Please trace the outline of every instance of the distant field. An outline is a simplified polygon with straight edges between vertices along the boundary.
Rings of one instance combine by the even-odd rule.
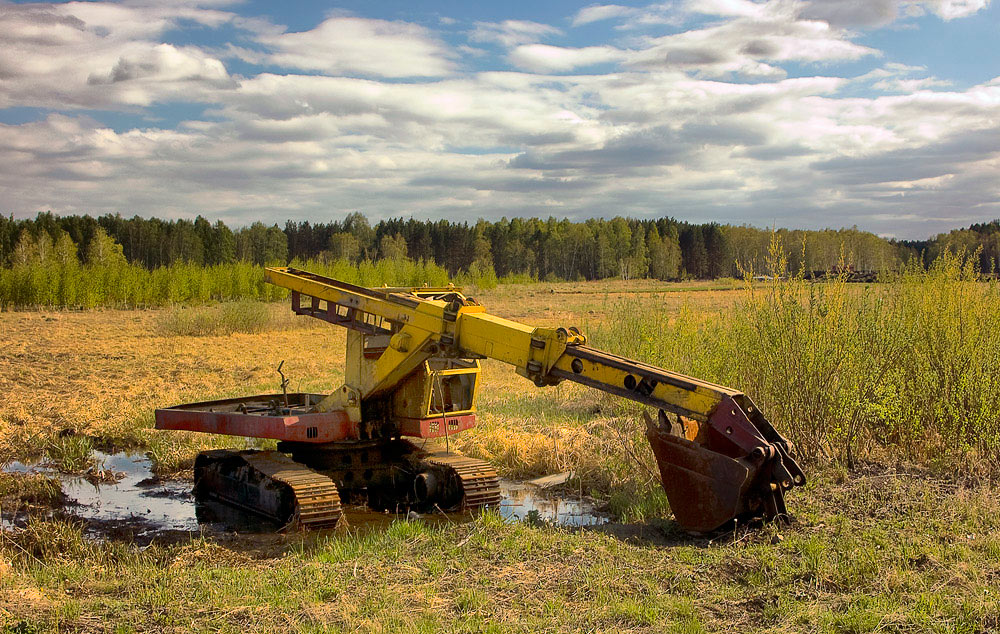
[[[507,477],[520,478],[571,469],[579,476],[571,485],[598,498],[622,521],[607,528],[582,531],[525,524],[505,525],[490,513],[465,524],[426,526],[419,522],[398,522],[382,532],[258,538],[192,538],[139,549],[127,538],[90,543],[71,522],[41,519],[48,499],[43,483],[0,475],[0,506],[29,501],[41,510],[29,530],[4,534],[0,543],[0,632],[233,632],[521,631],[722,632],[988,632],[1000,627],[1000,489],[990,477],[988,445],[942,446],[942,456],[980,456],[983,469],[942,467],[918,452],[902,459],[888,437],[873,441],[860,427],[851,468],[821,456],[843,446],[835,427],[823,428],[807,467],[813,482],[788,498],[796,523],[702,538],[683,535],[673,524],[661,493],[643,465],[649,461],[636,411],[575,384],[539,389],[496,362],[485,362],[478,428],[453,439],[460,450],[488,459]],[[151,410],[162,405],[278,390],[277,363],[284,360],[291,391],[329,391],[343,380],[344,330],[290,313],[285,303],[146,310],[2,312],[0,321],[0,463],[45,456],[77,469],[92,448],[148,451],[160,475],[189,479],[192,459],[202,448],[232,446],[235,439],[153,431]],[[737,283],[672,284],[646,281],[513,284],[474,294],[494,314],[539,325],[579,325],[599,345],[747,390],[782,427],[810,442],[813,420],[780,406],[795,399],[752,371],[753,361],[775,376],[777,359],[771,349],[737,353],[755,339],[734,329],[755,300]],[[813,325],[820,339],[834,339],[841,326],[850,333],[870,287],[839,290],[843,322],[829,324],[830,297]],[[851,395],[819,362],[833,352],[816,347],[814,364],[785,370],[803,378],[788,388]],[[921,290],[933,300],[938,291],[965,307],[956,287],[973,299],[992,290],[973,282],[940,290],[931,279]],[[845,340],[847,344],[877,356],[882,340]],[[792,307],[779,323],[787,332],[799,332]],[[809,306],[812,287],[788,305]],[[871,418],[873,426],[903,413],[894,411]],[[893,400],[878,394],[867,401],[886,408]],[[941,348],[940,359],[957,363],[958,353]],[[992,327],[970,302],[966,314]],[[988,352],[990,344],[971,340],[966,344]],[[789,342],[766,331],[763,341]],[[840,372],[867,367],[843,362]]]

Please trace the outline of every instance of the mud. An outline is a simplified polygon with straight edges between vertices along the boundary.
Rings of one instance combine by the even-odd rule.
[[[94,457],[104,470],[114,474],[113,481],[102,482],[82,476],[63,474],[43,463],[10,462],[2,470],[9,473],[41,473],[59,478],[67,501],[65,507],[48,512],[54,516],[68,516],[81,520],[86,534],[99,539],[134,538],[141,542],[193,533],[217,534],[271,534],[281,527],[252,514],[247,514],[210,500],[194,499],[190,481],[162,480],[153,475],[149,458],[143,454],[95,452]],[[503,498],[498,512],[510,522],[527,521],[540,524],[580,527],[605,524],[610,520],[598,512],[591,502],[571,496],[558,494],[521,482],[501,481]],[[348,527],[359,530],[376,530],[405,515],[373,512],[365,507],[346,506],[344,510]],[[470,514],[436,514],[407,516],[431,522],[464,522],[470,519]],[[28,519],[23,511],[2,511],[0,528],[23,524]]]

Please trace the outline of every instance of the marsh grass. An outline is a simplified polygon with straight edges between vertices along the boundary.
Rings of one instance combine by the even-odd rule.
[[[29,621],[38,631],[87,632],[129,623],[137,631],[329,632],[333,631],[494,632],[581,631],[662,632],[816,632],[827,634],[886,632],[988,632],[996,628],[1000,598],[994,580],[1000,574],[997,501],[994,489],[963,488],[918,472],[862,475],[842,484],[820,471],[799,503],[800,522],[790,527],[771,526],[706,538],[670,534],[665,542],[623,541],[608,533],[506,523],[495,513],[484,513],[467,523],[434,525],[398,520],[385,529],[291,536],[273,541],[271,553],[247,552],[202,537],[139,549],[124,541],[92,542],[71,522],[38,520],[0,541],[0,556],[10,563],[9,574],[0,579],[0,608],[13,624]]]
[[[94,456],[94,440],[88,436],[74,433],[61,433],[49,439],[45,449],[46,456],[49,462],[60,471],[67,473],[81,473],[96,465],[96,460]]]
[[[45,506],[52,506],[61,502],[63,498],[61,483],[58,479],[44,474],[28,473],[6,473],[0,472],[0,502],[12,503],[16,505],[27,504]],[[9,511],[9,505],[4,509]]]
[[[167,336],[207,336],[228,335],[236,333],[244,333],[253,334],[284,325],[272,318],[272,312],[267,304],[259,302],[243,301],[239,302],[229,302],[214,306],[186,307],[178,306],[162,313],[159,318],[157,326],[160,333]]]

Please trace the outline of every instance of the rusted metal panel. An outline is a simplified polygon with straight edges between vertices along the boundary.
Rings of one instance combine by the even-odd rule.
[[[397,418],[398,425],[401,435],[410,437],[425,438],[440,438],[475,427],[477,416],[473,413],[461,415],[427,418]]]
[[[716,530],[734,519],[738,521],[759,518],[769,520],[785,518],[784,492],[805,483],[804,475],[790,455],[790,442],[778,435],[747,398],[742,404],[732,397],[726,396],[706,424],[708,434],[699,434],[696,442],[675,433],[662,415],[658,424],[647,418],[647,436],[658,464],[662,484],[678,524],[689,531],[706,532]],[[760,428],[749,419],[755,415]]]
[[[713,531],[733,519],[746,513],[750,509],[745,494],[753,475],[746,463],[706,449],[694,442],[650,428],[647,435],[659,468],[662,484],[677,522],[686,530],[697,532]]]
[[[160,429],[181,430],[309,443],[323,443],[359,439],[358,425],[351,422],[345,411],[310,413],[308,403],[321,401],[323,395],[288,394],[290,408],[283,408],[283,395],[276,394],[194,403],[155,410],[155,428]]]

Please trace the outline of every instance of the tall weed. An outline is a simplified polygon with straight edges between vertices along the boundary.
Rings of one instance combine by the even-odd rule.
[[[781,250],[773,249],[766,283],[747,282],[741,299],[730,309],[697,313],[687,308],[671,316],[637,301],[627,300],[613,307],[607,324],[591,331],[592,343],[618,353],[745,391],[806,457],[851,463],[868,458],[912,460],[955,467],[983,460],[995,471],[1000,468],[1000,288],[995,281],[983,281],[975,269],[976,254],[945,253],[927,269],[910,265],[899,274],[874,285],[849,284],[844,277],[818,284],[789,273]]]
[[[271,326],[271,311],[266,303],[242,301],[225,303],[217,306],[187,307],[177,306],[161,314],[158,320],[158,328],[161,333],[170,336],[196,336],[227,335],[237,333],[257,333],[267,331]]]

